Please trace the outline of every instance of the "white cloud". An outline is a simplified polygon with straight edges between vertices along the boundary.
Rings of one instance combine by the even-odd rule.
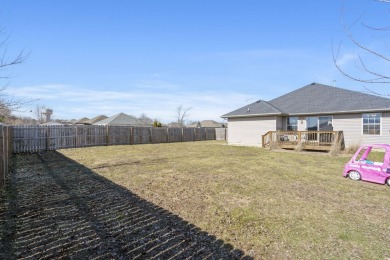
[[[53,118],[58,118],[67,119],[87,117],[90,118],[102,114],[109,116],[122,112],[138,116],[142,113],[146,113],[149,117],[156,118],[166,123],[176,120],[175,119],[176,108],[180,105],[187,107],[192,107],[189,113],[189,120],[199,120],[210,119],[222,121],[220,116],[246,104],[248,99],[254,99],[254,96],[233,91],[220,92],[218,91],[172,91],[172,87],[166,89],[162,86],[174,86],[166,83],[159,85],[155,81],[156,86],[148,88],[144,88],[140,85],[126,90],[94,90],[68,85],[50,85],[21,87],[12,92],[17,97],[41,98],[37,103],[42,104],[54,110]],[[24,116],[33,116],[26,113],[21,114]]]

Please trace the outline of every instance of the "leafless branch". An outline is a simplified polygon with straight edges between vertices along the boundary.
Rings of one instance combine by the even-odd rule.
[[[371,94],[373,95],[382,96],[390,96],[390,94],[386,94],[380,93],[377,92],[372,90],[373,89],[370,89],[363,85],[363,87],[366,91],[363,92]]]
[[[366,27],[368,29],[376,31],[386,31],[390,30],[390,26],[386,27],[375,27],[367,25],[364,23],[362,23],[362,26]]]
[[[10,75],[4,75],[8,68],[22,63],[28,58],[29,54],[24,51],[19,52],[17,55],[11,58],[8,53],[8,41],[9,37],[4,34],[3,28],[0,28],[0,80],[7,79],[11,77]],[[6,91],[8,83],[2,83],[0,89],[0,122],[11,116],[12,112],[20,111],[23,106],[27,104],[35,101],[36,100],[24,99],[16,99],[13,95],[9,95]]]
[[[192,109],[192,107],[184,108],[183,105],[181,105],[176,109],[177,115],[177,121],[178,125],[183,126],[185,125],[185,121],[188,116],[189,116],[188,112]]]
[[[390,84],[390,75],[386,75],[382,73],[375,71],[368,67],[366,62],[363,59],[360,54],[357,55],[358,59],[354,59],[356,67],[364,72],[362,75],[362,77],[353,75],[353,74],[344,70],[338,62],[341,48],[341,42],[338,47],[336,53],[334,47],[332,47],[332,55],[333,61],[336,67],[343,75],[352,80],[365,83],[374,84]],[[344,22],[343,15],[341,17],[342,24],[345,32],[349,40],[356,46],[365,53],[384,62],[390,62],[390,57],[387,56],[373,49],[366,46],[356,39],[352,33],[351,28],[362,18],[363,14],[362,14],[349,26]],[[386,30],[390,29],[390,27],[376,28],[362,24],[367,28],[371,30]],[[390,0],[377,0],[377,2],[383,2],[390,3]],[[368,75],[368,78],[363,78],[364,75]],[[333,43],[333,38],[332,41],[332,46],[334,46]]]

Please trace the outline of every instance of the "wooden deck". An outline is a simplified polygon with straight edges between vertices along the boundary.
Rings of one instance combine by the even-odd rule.
[[[305,150],[311,150],[328,151],[332,149],[335,145],[338,145],[340,149],[343,149],[343,131],[270,131],[263,135],[262,136],[262,144],[263,148],[268,147],[277,147],[285,149],[296,149],[299,147]]]

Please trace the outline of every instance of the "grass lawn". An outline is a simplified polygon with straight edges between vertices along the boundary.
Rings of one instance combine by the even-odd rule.
[[[390,224],[386,222],[390,216],[390,187],[366,182],[355,182],[342,177],[343,166],[349,160],[350,156],[333,157],[323,153],[272,151],[258,148],[229,146],[219,141],[121,146],[98,147],[61,150],[62,154],[91,169],[95,172],[147,200],[179,216],[209,233],[256,258],[293,259],[299,258],[310,259],[326,258],[333,259],[382,259],[390,257]]]

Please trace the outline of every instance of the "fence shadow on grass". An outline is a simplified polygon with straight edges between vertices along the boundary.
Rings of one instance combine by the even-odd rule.
[[[166,210],[141,198],[130,191],[100,176],[89,169],[56,152],[47,152],[39,154],[26,154],[17,156],[12,176],[5,195],[1,198],[0,228],[0,259],[17,258],[35,259],[40,258],[64,258],[123,259],[179,259],[186,258],[205,259],[251,259],[240,250],[236,249]]]

